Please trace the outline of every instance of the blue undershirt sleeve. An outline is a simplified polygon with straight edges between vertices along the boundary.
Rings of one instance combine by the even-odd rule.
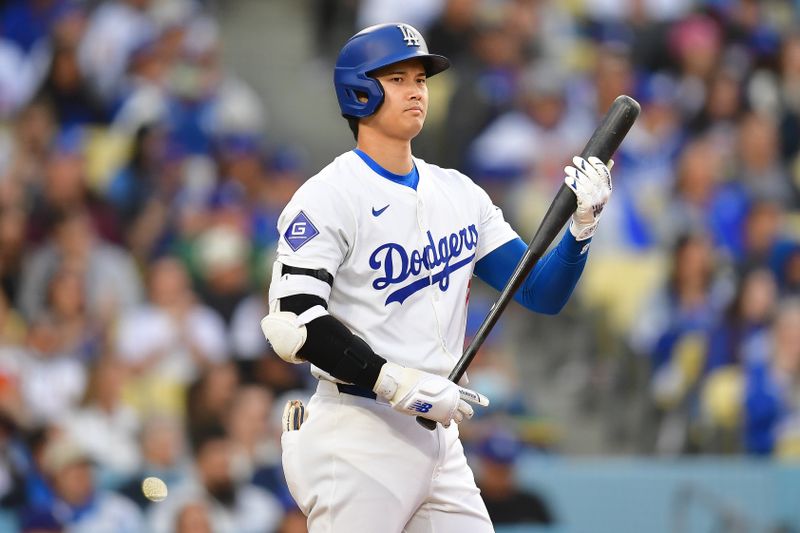
[[[515,300],[526,308],[536,312],[547,314],[557,314],[565,305],[572,293],[583,270],[588,254],[584,251],[591,239],[578,242],[570,232],[566,231],[558,245],[542,257],[514,296]],[[527,248],[527,244],[518,237],[495,249],[476,263],[474,273],[482,280],[497,290],[502,291]]]

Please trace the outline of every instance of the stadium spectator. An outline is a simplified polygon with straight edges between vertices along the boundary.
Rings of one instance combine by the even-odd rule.
[[[239,362],[247,361],[252,362],[263,357],[269,353],[270,349],[263,335],[260,331],[260,321],[267,311],[266,299],[258,295],[252,294],[240,302],[234,311],[229,328],[232,350]]]
[[[186,398],[186,414],[188,435],[191,440],[196,435],[204,434],[208,429],[224,425],[230,407],[236,395],[240,380],[235,365],[229,361],[225,362],[208,368],[188,387]]]
[[[61,350],[91,364],[98,355],[105,341],[102,323],[97,321],[89,314],[83,273],[78,269],[73,269],[66,265],[62,265],[58,271],[54,273],[49,282],[46,305],[41,318],[50,322],[56,330],[57,335],[61,341]]]
[[[273,398],[270,390],[258,385],[244,385],[238,392],[231,405],[226,421],[226,428],[234,447],[236,471],[240,479],[248,481],[268,491],[279,500],[287,511],[296,510],[296,506],[288,490],[283,474],[280,459],[279,434],[276,427],[272,424]]]
[[[141,461],[137,466],[136,472],[130,479],[116,490],[136,503],[141,509],[146,511],[154,502],[145,497],[141,488],[142,480],[148,477],[157,477],[166,483],[168,487],[177,486],[185,482],[190,474],[190,462],[186,456],[187,448],[183,425],[180,420],[172,417],[156,414],[146,419],[142,422],[137,441],[139,445],[137,449],[141,451]]]
[[[800,34],[789,34],[783,42],[780,57],[779,79],[776,84],[778,93],[779,107],[777,111],[780,117],[779,122],[781,159],[785,163],[791,164],[800,152]],[[798,188],[795,183],[794,188],[796,206],[798,199]]]
[[[200,234],[195,245],[195,252],[201,285],[199,291],[204,303],[217,312],[228,326],[238,306],[246,299],[250,292],[249,260],[250,246],[242,231],[231,225],[215,225]]]
[[[426,40],[430,50],[436,50],[438,54],[452,59],[455,68],[469,59],[470,51],[470,46],[475,30],[476,13],[479,2],[475,0],[445,0],[441,15],[435,19],[426,33]]]
[[[772,330],[759,344],[753,347],[746,366],[745,391],[745,443],[747,452],[758,455],[774,455],[797,458],[800,448],[800,425],[800,407],[797,403],[797,390],[800,373],[800,302],[794,298],[781,303]]]
[[[59,215],[70,210],[84,210],[88,213],[99,236],[106,240],[116,244],[121,242],[119,220],[109,205],[91,190],[87,181],[85,169],[85,160],[82,153],[83,145],[82,132],[78,129],[71,129],[62,133],[56,141],[57,145],[49,154],[45,170],[44,179],[34,197],[28,227],[28,238],[34,242],[42,242],[52,230],[52,224]]]
[[[712,372],[718,368],[730,365],[738,366],[745,362],[745,350],[752,340],[763,333],[769,327],[778,299],[778,294],[775,279],[771,271],[764,268],[757,268],[745,273],[739,281],[736,292],[724,313],[710,331],[707,354],[705,364],[706,372]]]
[[[0,168],[5,175],[0,182],[2,189],[2,206],[7,207],[15,206],[21,209],[27,202],[27,196],[38,191],[52,140],[59,130],[60,126],[56,121],[53,109],[48,103],[40,100],[34,100],[27,103],[12,120],[12,126],[6,146],[3,164]]]
[[[685,121],[697,115],[704,106],[708,97],[705,81],[711,78],[712,73],[718,64],[724,49],[723,35],[718,23],[708,15],[696,13],[688,15],[674,24],[669,30],[668,45],[671,53],[678,65],[678,76],[677,101]]]
[[[16,301],[20,281],[23,259],[26,246],[25,229],[27,216],[24,210],[18,206],[0,207],[0,290],[3,294],[5,300],[11,303]]]
[[[139,44],[154,36],[156,32],[155,23],[147,11],[152,0],[114,0],[101,4],[91,15],[79,49],[80,65],[95,89],[108,101],[117,96],[130,54]]]
[[[473,139],[492,121],[511,108],[517,96],[518,85],[524,64],[522,45],[518,37],[507,31],[507,22],[499,15],[487,15],[477,19],[476,32],[473,39],[471,60],[462,66],[458,74],[459,79],[451,97],[443,126],[445,133],[441,152],[445,159],[443,165],[466,169],[468,148]],[[463,113],[462,109],[470,109],[470,113]]]
[[[39,316],[46,305],[48,280],[62,265],[82,272],[89,314],[99,318],[112,318],[117,313],[138,303],[142,295],[141,281],[130,256],[126,251],[100,239],[96,234],[89,213],[80,207],[58,213],[54,220],[50,239],[33,252],[23,267],[18,296],[19,307],[28,318]]]
[[[128,406],[123,403],[122,394],[126,377],[125,369],[119,361],[110,356],[104,356],[93,363],[81,407],[69,414],[61,423],[65,433],[91,457],[94,464],[100,467],[101,480],[105,486],[117,486],[134,474],[140,461],[140,452],[136,438],[140,424],[137,414]]]
[[[110,531],[122,533],[140,533],[144,527],[143,517],[135,505],[130,501],[115,493],[98,489],[92,471],[91,459],[80,446],[65,437],[61,437],[49,442],[44,453],[42,464],[47,478],[53,489],[55,498],[49,508],[32,511],[34,515],[48,515],[67,530],[91,533],[104,533]]]
[[[167,116],[167,108],[170,94],[169,90],[172,59],[170,55],[171,41],[183,38],[184,26],[177,25],[166,30],[159,36],[139,43],[131,53],[126,77],[121,89],[120,104],[113,114],[111,127],[115,131],[129,135],[137,135],[143,128],[147,128],[157,123]]]
[[[209,198],[209,206],[213,219],[213,223],[234,226],[244,232],[256,253],[274,244],[276,238],[274,229],[282,207],[302,180],[293,179],[293,162],[290,155],[281,162],[279,153],[270,162],[258,138],[250,135],[227,135],[217,142],[217,160],[219,164],[221,181]]]
[[[677,164],[677,173],[674,191],[662,218],[658,221],[661,228],[660,240],[662,245],[673,242],[681,234],[689,232],[698,232],[707,233],[712,239],[712,245],[720,248],[727,254],[735,257],[740,254],[743,246],[741,239],[743,221],[748,205],[748,200],[746,192],[739,183],[724,182],[725,162],[725,153],[721,152],[709,138],[701,137],[693,140],[683,149]]]
[[[33,63],[16,43],[3,37],[3,32],[0,28],[0,117],[5,118],[13,116],[29,99],[35,88],[36,74]]]
[[[236,456],[237,469],[244,479],[252,479],[258,469],[275,465],[278,452],[276,445],[275,431],[270,431],[268,425],[272,408],[272,398],[270,392],[259,386],[253,385],[245,385],[238,390],[230,405],[225,422],[226,432],[231,438]]]
[[[557,522],[552,510],[545,500],[536,493],[519,488],[514,477],[514,464],[523,450],[520,441],[510,433],[498,430],[480,442],[477,452],[480,459],[479,475],[476,481],[490,516],[494,525],[525,524],[529,526],[536,525],[552,525]]]
[[[42,242],[51,232],[53,219],[62,213],[71,210],[87,210],[96,231],[100,237],[117,245],[121,242],[119,222],[117,215],[107,203],[91,189],[86,176],[86,162],[83,152],[85,145],[84,132],[76,127],[62,131],[48,155],[44,171],[44,179],[35,193],[28,229],[30,239],[35,242]]]
[[[87,124],[104,124],[109,122],[109,112],[106,105],[91,87],[81,71],[77,49],[73,46],[57,44],[52,56],[50,67],[41,85],[37,91],[37,97],[47,101],[54,108],[58,121],[65,127],[70,127]]]
[[[201,373],[226,360],[229,352],[224,324],[218,314],[198,301],[191,287],[186,268],[179,260],[165,256],[152,264],[148,284],[148,302],[131,310],[122,316],[117,327],[116,352],[121,360],[133,374],[138,397],[142,405],[138,406],[146,413],[150,409],[166,409],[175,413],[182,413],[183,390]],[[162,394],[152,394],[160,390]]]
[[[129,161],[111,178],[106,191],[107,198],[118,214],[124,230],[129,233],[135,221],[155,195],[166,188],[163,182],[165,161],[169,156],[168,140],[163,126],[156,124],[142,125],[135,133]]]
[[[23,344],[26,328],[26,324],[16,311],[12,305],[10,299],[4,292],[0,291],[0,347],[13,346],[17,346]]]
[[[780,149],[778,128],[772,117],[763,113],[748,113],[742,117],[738,124],[736,146],[737,161],[733,178],[740,182],[747,190],[749,196],[771,200],[783,206],[791,205],[794,199],[790,179],[780,161]]]
[[[777,281],[782,295],[789,296],[795,296],[800,295],[800,245],[795,241],[788,244],[781,255],[777,257],[774,265]]]
[[[705,96],[703,107],[687,122],[687,127],[691,134],[697,136],[702,135],[709,139],[716,148],[725,154],[734,154],[736,149],[737,124],[744,114],[748,104],[745,99],[741,72],[732,67],[722,66],[716,69],[706,81]]]
[[[782,263],[795,245],[796,240],[790,237],[784,227],[785,212],[780,202],[773,199],[756,197],[751,199],[750,203],[747,209],[741,232],[742,250],[736,258],[738,268],[743,269],[754,265],[770,267],[775,275],[779,274]]]
[[[212,525],[207,506],[200,502],[189,502],[181,508],[176,518],[175,533],[213,533]]]
[[[62,2],[55,0],[40,0],[32,2],[24,0],[13,0],[6,5],[2,15],[2,33],[22,48],[26,52],[47,37],[51,20],[61,6]]]
[[[208,519],[215,533],[260,533],[277,531],[284,512],[275,498],[265,491],[247,483],[238,483],[233,476],[234,453],[232,444],[222,428],[209,428],[203,433],[196,436],[193,446],[195,462],[196,482],[174,487],[168,500],[150,510],[150,521],[152,533],[167,533],[172,531],[181,510],[189,503],[199,503],[207,509]]]
[[[49,318],[42,318],[31,323],[27,338],[25,350],[16,353],[18,374],[13,378],[18,382],[26,409],[23,411],[29,418],[26,425],[57,422],[64,419],[72,410],[76,409],[84,393],[88,377],[88,371],[84,362],[72,354],[64,350],[64,339],[59,337],[59,331]]]

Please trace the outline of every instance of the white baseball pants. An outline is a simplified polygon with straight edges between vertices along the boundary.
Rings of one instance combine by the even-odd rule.
[[[447,429],[438,424],[436,431],[429,431],[416,424],[415,418],[395,412],[387,403],[339,392],[335,384],[322,380],[308,406],[308,418],[298,431],[285,431],[282,436],[282,459],[285,474],[291,494],[308,520],[309,533],[494,533],[492,525],[460,443],[456,423]]]

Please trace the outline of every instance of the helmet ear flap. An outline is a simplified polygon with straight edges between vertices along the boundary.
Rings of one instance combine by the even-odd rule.
[[[368,94],[364,91],[351,88],[347,88],[346,90],[348,98],[363,104],[367,103],[369,99]]]
[[[384,98],[384,93],[381,84],[376,80],[365,75],[360,75],[355,79],[337,89],[340,94],[340,102],[343,100],[347,102],[348,113],[343,113],[343,116],[349,116],[357,118],[362,118],[374,114],[383,102]],[[344,78],[347,75],[342,73]]]

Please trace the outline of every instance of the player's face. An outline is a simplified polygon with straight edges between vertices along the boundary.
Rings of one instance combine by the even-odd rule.
[[[421,61],[417,59],[412,59],[389,66],[377,72],[374,77],[381,83],[385,94],[384,101],[377,113],[363,120],[362,122],[380,130],[385,134],[391,137],[409,140],[413,139],[422,129],[427,112],[428,98],[427,78],[424,67]]]

